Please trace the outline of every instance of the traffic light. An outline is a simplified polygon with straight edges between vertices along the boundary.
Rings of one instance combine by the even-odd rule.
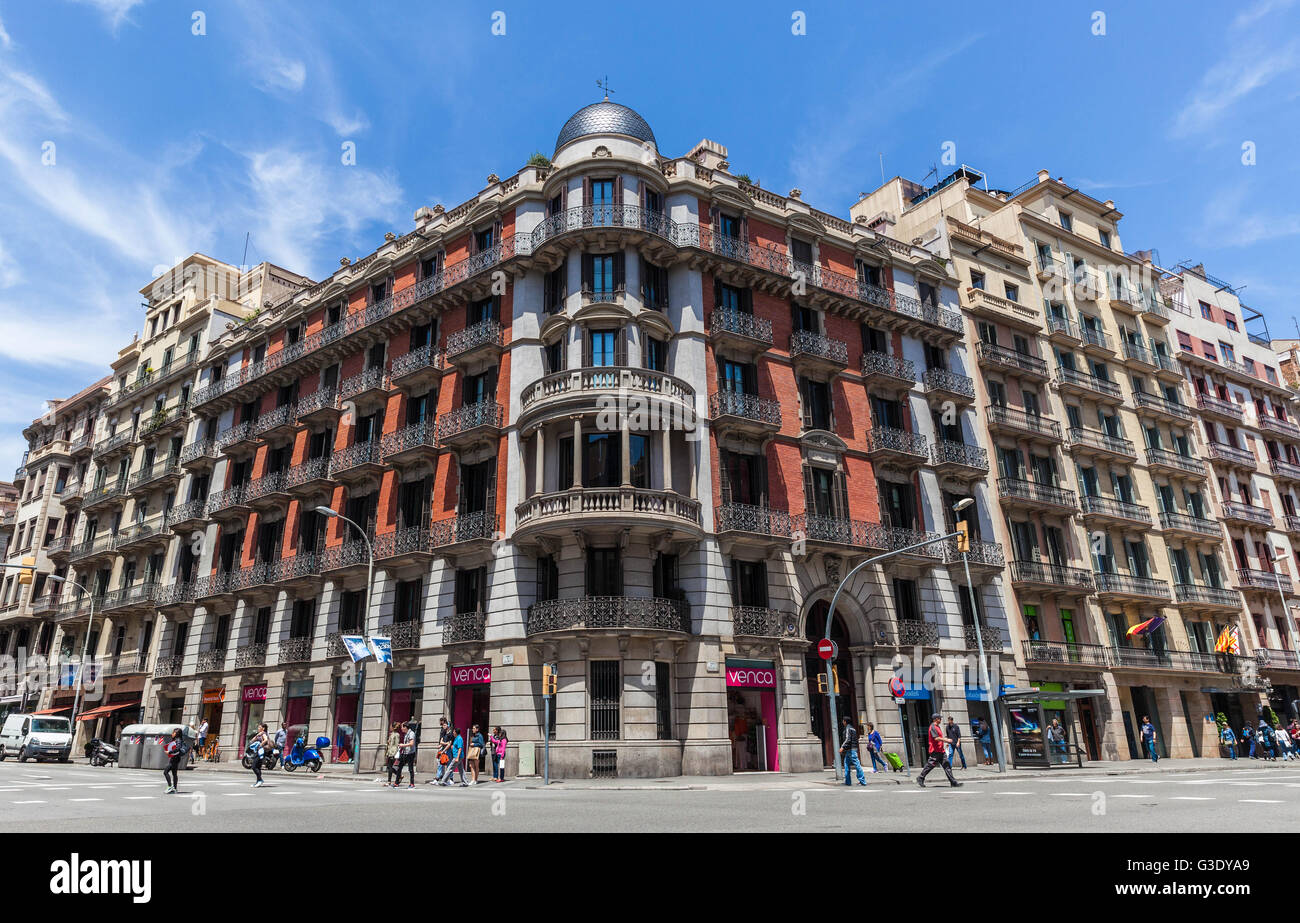
[[[956,543],[957,551],[964,553],[970,551],[969,523],[963,520],[956,523]]]
[[[827,694],[827,683],[825,670],[817,672],[817,686],[819,694]],[[838,666],[832,667],[832,675],[834,686],[834,690],[837,695],[840,693],[840,685],[838,677]]]
[[[21,565],[22,569],[17,580],[20,585],[32,585],[35,572],[36,561],[35,557],[28,556],[22,559]]]
[[[556,694],[558,685],[556,671],[554,665],[549,663],[545,663],[542,670],[543,690],[543,694],[547,696],[552,696]]]

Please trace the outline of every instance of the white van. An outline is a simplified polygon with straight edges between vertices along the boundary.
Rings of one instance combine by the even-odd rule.
[[[14,754],[21,763],[29,759],[56,759],[62,762],[69,762],[72,745],[72,736],[69,718],[45,715],[13,714],[6,718],[0,732],[0,762]]]

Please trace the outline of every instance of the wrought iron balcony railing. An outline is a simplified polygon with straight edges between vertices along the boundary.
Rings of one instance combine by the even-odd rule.
[[[1011,577],[1013,582],[1050,585],[1082,591],[1091,592],[1095,590],[1096,585],[1092,572],[1083,568],[1073,567],[1047,562],[1012,560],[1011,565]]]
[[[722,416],[732,416],[765,425],[779,427],[781,423],[781,409],[779,401],[764,399],[752,394],[723,390],[710,395],[710,415],[715,419]]]
[[[925,436],[890,427],[873,426],[865,432],[866,449],[868,453],[883,452],[912,456],[918,459],[925,459],[929,454],[929,442]]]
[[[445,353],[450,360],[474,349],[486,346],[501,348],[503,342],[502,329],[499,323],[493,320],[484,320],[449,335],[446,340]]]
[[[977,356],[980,362],[1029,373],[1044,378],[1047,374],[1047,365],[1044,360],[1027,353],[1021,352],[994,344],[981,341],[977,345]]]
[[[1085,516],[1092,515],[1101,515],[1133,522],[1150,524],[1153,520],[1150,511],[1142,505],[1128,501],[1085,493],[1080,498],[1081,510]]]
[[[1203,459],[1161,449],[1147,449],[1146,456],[1148,466],[1161,466],[1178,469],[1185,472],[1205,476],[1205,465]]]
[[[1228,608],[1240,608],[1242,604],[1242,598],[1239,590],[1192,583],[1175,583],[1174,588],[1174,594],[1175,602],[1180,603],[1216,606]]]
[[[988,451],[982,447],[948,440],[938,440],[931,449],[932,462],[935,466],[948,465],[956,465],[984,472],[989,471]]]
[[[847,344],[843,341],[807,330],[797,330],[792,333],[790,343],[790,353],[792,358],[807,357],[814,357],[837,365],[846,366],[848,362]]]
[[[485,400],[466,405],[437,418],[437,437],[440,442],[447,440],[480,427],[495,428],[501,426],[504,410],[502,406],[494,400]]]
[[[1166,512],[1161,511],[1159,515],[1162,530],[1174,530],[1198,533],[1209,537],[1222,538],[1222,526],[1216,521],[1174,511]]]
[[[731,606],[731,614],[733,633],[739,636],[774,638],[785,637],[786,616],[778,610],[772,608],[753,606]]]
[[[1130,440],[1099,431],[1080,427],[1068,429],[1067,434],[1071,449],[1082,446],[1105,451],[1135,459],[1137,455],[1134,445]]]
[[[1167,582],[1147,577],[1100,571],[1094,571],[1094,579],[1099,593],[1110,593],[1166,600],[1170,599],[1170,588]]]
[[[1009,427],[1024,432],[1037,434],[1058,441],[1062,439],[1062,429],[1060,423],[1036,413],[1028,413],[1020,409],[993,404],[986,407],[986,413],[990,424],[1005,427]]]
[[[1047,504],[1059,507],[1078,509],[1078,499],[1075,492],[1054,486],[1016,478],[1003,477],[998,479],[997,484],[999,495],[1004,499],[1015,499]]]
[[[938,392],[960,395],[973,400],[975,396],[975,388],[973,379],[942,368],[931,368],[926,371],[922,378],[922,384],[927,392]]]
[[[880,352],[864,352],[861,361],[861,369],[863,377],[870,380],[877,377],[891,379],[909,383],[916,381],[916,373],[914,363],[910,360]]]
[[[539,601],[530,606],[527,613],[526,634],[531,635],[545,632],[581,629],[620,629],[665,631],[689,634],[692,628],[689,605],[681,600],[647,597],[609,596],[587,596],[575,598]]]
[[[773,341],[771,321],[740,310],[718,308],[712,313],[710,321],[710,332],[712,336],[727,334],[746,339],[765,346],[771,346]]]
[[[727,503],[717,507],[715,511],[715,528],[718,533],[737,531],[789,539],[791,535],[792,524],[790,515],[787,511],[774,509],[764,506],[733,503]]]

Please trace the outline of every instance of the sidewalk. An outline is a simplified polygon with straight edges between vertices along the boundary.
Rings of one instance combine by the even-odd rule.
[[[660,791],[765,791],[801,790],[811,785],[843,786],[842,777],[838,779],[828,770],[811,773],[747,773],[719,776],[684,776],[660,778],[574,779],[552,779],[553,790]],[[1148,760],[1109,761],[1085,761],[1081,768],[1073,765],[1055,769],[1009,770],[1001,775],[994,768],[972,765],[967,770],[955,769],[954,774],[960,781],[976,784],[1008,779],[1088,777],[1097,775],[1124,776],[1163,773],[1266,771],[1292,765],[1281,761],[1274,763],[1241,759],[1235,762],[1220,758],[1166,759],[1154,764]],[[354,774],[351,764],[326,764],[318,774],[299,768],[291,777],[328,779],[331,784],[347,781],[373,785],[385,778],[382,773],[366,772]],[[907,773],[864,773],[869,786],[910,785],[918,770]],[[209,763],[201,762],[193,765],[195,771],[252,774],[236,762]],[[539,776],[511,778],[510,783],[529,789],[545,788]],[[422,784],[432,776],[417,773],[417,783]],[[273,775],[284,771],[277,769],[267,773]]]

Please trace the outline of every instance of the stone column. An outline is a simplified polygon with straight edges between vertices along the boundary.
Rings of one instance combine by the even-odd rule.
[[[576,489],[581,488],[583,479],[582,464],[582,422],[580,416],[574,416],[573,421],[573,436],[574,440],[573,451],[573,479],[572,488]]]
[[[672,490],[673,486],[670,439],[671,430],[667,425],[661,431],[661,458],[662,478],[661,485],[663,490]]]
[[[630,455],[630,432],[625,419],[620,430],[621,448],[621,485],[626,488],[631,486]]]
[[[538,426],[535,433],[535,442],[534,449],[535,461],[533,490],[530,495],[537,495],[543,493],[545,489],[544,467],[545,443],[543,426]]]

